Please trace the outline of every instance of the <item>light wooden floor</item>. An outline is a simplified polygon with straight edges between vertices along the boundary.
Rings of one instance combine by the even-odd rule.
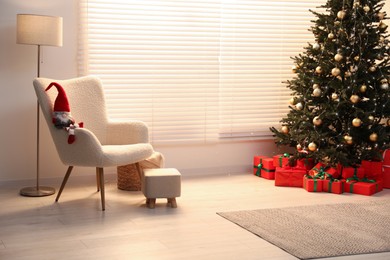
[[[82,177],[72,176],[62,195],[59,203],[54,203],[55,197],[31,198],[19,196],[18,191],[27,183],[14,182],[0,183],[0,259],[4,260],[13,259],[140,259],[297,259],[282,250],[217,215],[215,212],[279,207],[375,200],[379,197],[390,197],[390,189],[370,197],[350,194],[339,195],[324,193],[311,193],[299,188],[275,187],[272,182],[259,178],[248,173],[202,177],[183,177],[182,186],[182,197],[178,198],[178,209],[167,208],[165,200],[159,199],[155,209],[145,208],[145,200],[141,192],[123,191],[116,189],[116,175],[106,176],[106,212],[100,211],[100,197],[96,190],[94,177]],[[390,253],[342,257],[342,259],[390,259]],[[53,180],[53,184],[45,180],[40,184],[59,186],[61,180]]]

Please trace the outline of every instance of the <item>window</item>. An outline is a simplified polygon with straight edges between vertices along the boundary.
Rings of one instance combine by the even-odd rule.
[[[291,70],[293,63],[290,57],[302,52],[306,42],[313,42],[313,34],[307,30],[311,25],[310,21],[314,17],[307,9],[320,5],[319,1],[309,1],[211,0],[192,1],[188,0],[105,0],[80,0],[80,15],[79,70],[81,75],[91,74],[99,76],[104,84],[110,119],[139,119],[149,124],[152,143],[190,142],[212,142],[228,138],[248,139],[270,137],[269,127],[278,125],[280,119],[287,114],[290,91],[282,82],[292,77]]]

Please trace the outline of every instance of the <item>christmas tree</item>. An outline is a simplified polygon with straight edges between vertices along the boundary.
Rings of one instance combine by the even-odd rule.
[[[310,29],[314,36],[314,41],[304,48],[304,52],[293,58],[294,62],[293,71],[295,75],[293,79],[286,82],[288,88],[292,89],[292,97],[290,101],[290,110],[286,117],[281,120],[281,129],[271,128],[275,136],[277,145],[287,145],[296,148],[291,159],[308,158],[334,166],[339,163],[346,166],[356,166],[363,160],[381,160],[381,156],[384,150],[389,148],[390,118],[389,82],[390,78],[390,50],[387,29],[385,22],[387,13],[381,11],[385,2],[381,0],[328,0],[326,4],[320,7],[321,13],[310,10],[317,18]]]

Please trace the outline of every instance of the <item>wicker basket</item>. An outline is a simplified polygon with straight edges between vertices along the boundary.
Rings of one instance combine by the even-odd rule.
[[[141,189],[141,182],[139,174],[137,170],[136,164],[130,164],[128,165],[122,166],[118,166],[117,169],[117,185],[118,189],[130,191],[140,191]]]
[[[130,191],[141,191],[141,180],[139,174],[137,170],[136,164],[128,164],[130,165],[118,166],[117,169],[117,185],[118,189]],[[143,169],[158,168],[162,168],[164,163],[164,158],[160,152],[154,152],[152,156],[145,160],[140,162],[139,163],[141,170]]]

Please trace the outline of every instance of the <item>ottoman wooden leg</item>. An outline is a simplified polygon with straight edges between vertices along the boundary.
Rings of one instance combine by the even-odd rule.
[[[155,204],[156,200],[155,198],[147,198],[146,203],[148,208],[152,209],[155,208]]]
[[[176,198],[168,198],[168,202],[171,206],[173,208],[177,208]]]

